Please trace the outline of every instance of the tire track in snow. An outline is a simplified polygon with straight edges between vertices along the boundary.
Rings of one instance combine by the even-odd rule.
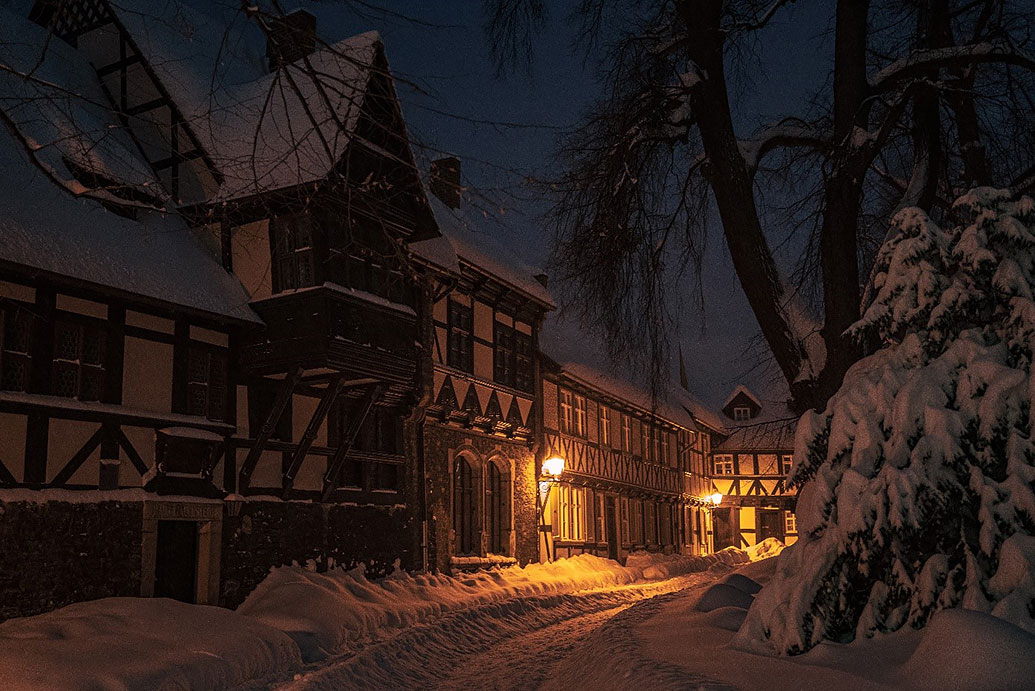
[[[357,653],[323,662],[279,688],[294,691],[310,690],[435,688],[454,678],[467,678],[463,688],[537,688],[546,676],[529,672],[523,677],[519,670],[539,670],[536,665],[557,641],[549,636],[534,636],[544,629],[569,622],[574,624],[556,630],[586,634],[586,629],[607,621],[616,613],[636,602],[689,587],[713,576],[699,573],[666,580],[572,593],[525,597],[483,605],[449,615],[430,623],[405,630],[390,638],[367,646]],[[483,659],[484,674],[479,677],[464,665]],[[576,646],[579,639],[569,639],[564,653]],[[577,620],[584,620],[585,626],[579,626]]]

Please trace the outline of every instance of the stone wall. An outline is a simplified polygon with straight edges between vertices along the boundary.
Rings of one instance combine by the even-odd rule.
[[[140,592],[142,510],[141,502],[100,501],[96,502],[32,501],[5,501],[0,498],[0,620],[41,613],[75,602],[115,596],[138,596]]]
[[[522,565],[537,560],[535,456],[529,446],[524,443],[455,428],[429,420],[424,428],[424,459],[427,475],[428,532],[429,568],[449,572],[452,553],[452,474],[451,459],[458,453],[466,451],[481,463],[495,457],[505,459],[512,467],[511,481],[513,489],[513,552],[512,556]]]
[[[413,523],[405,508],[384,506],[323,505],[315,503],[251,500],[242,502],[238,515],[224,515],[223,524],[220,604],[232,608],[237,607],[274,567],[295,564],[310,565],[320,571],[332,566],[351,568],[362,562],[373,577],[389,573],[397,560],[403,568],[415,569]]]

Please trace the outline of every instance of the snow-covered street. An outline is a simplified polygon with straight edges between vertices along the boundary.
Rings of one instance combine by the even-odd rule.
[[[729,572],[733,568],[722,564],[706,572],[673,577],[661,581],[642,584],[610,586],[572,594],[518,597],[509,601],[476,607],[402,632],[348,655],[323,661],[285,685],[285,689],[398,688],[475,689],[530,689],[556,686],[550,682],[560,671],[570,667],[570,659],[592,635],[608,625],[617,614],[643,607],[643,615],[654,610],[643,606],[660,596],[699,590]]]

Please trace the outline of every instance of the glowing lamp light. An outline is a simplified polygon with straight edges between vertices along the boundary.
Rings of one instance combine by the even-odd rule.
[[[712,494],[708,497],[709,501],[714,505],[718,505],[722,503],[723,495],[717,492]]]
[[[557,478],[564,472],[565,461],[562,457],[554,456],[543,461],[542,468],[542,473],[544,477],[548,477]]]

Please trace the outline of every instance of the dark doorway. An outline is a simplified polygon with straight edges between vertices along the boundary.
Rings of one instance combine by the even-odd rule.
[[[616,512],[616,503],[614,497],[608,496],[605,500],[605,528],[608,547],[608,557],[617,561],[619,557],[618,550],[618,542]]]
[[[732,509],[728,508],[718,508],[713,510],[713,530],[715,549],[718,550],[728,547],[738,546],[735,541],[735,528],[733,524]]]
[[[783,541],[785,537],[781,511],[776,509],[757,509],[757,515],[758,537],[759,542],[768,538],[772,537]]]
[[[198,556],[198,526],[196,522],[188,521],[158,521],[154,596],[159,597],[166,597],[189,603],[196,603],[196,580]]]

